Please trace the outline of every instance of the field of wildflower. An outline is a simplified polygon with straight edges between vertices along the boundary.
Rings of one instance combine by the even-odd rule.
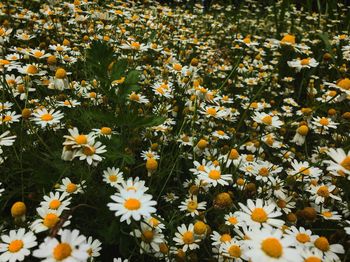
[[[271,1],[215,1],[204,11],[201,3],[160,3],[154,0],[142,1],[103,0],[31,1],[5,0],[0,3],[0,262],[32,261],[63,262],[98,261],[158,261],[345,262],[350,260],[350,8],[344,1]]]

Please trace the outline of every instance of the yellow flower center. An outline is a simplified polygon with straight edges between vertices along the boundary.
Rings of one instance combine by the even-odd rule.
[[[241,250],[239,246],[237,245],[232,245],[228,250],[228,252],[231,257],[238,258],[241,256]]]
[[[262,223],[266,222],[268,218],[267,214],[263,208],[256,208],[252,211],[251,215],[251,219],[256,222]]]
[[[53,120],[53,116],[51,114],[47,113],[45,115],[44,113],[41,117],[41,121],[42,120],[47,122]]]
[[[139,42],[132,42],[131,45],[132,48],[137,50],[140,49],[141,46]]]
[[[267,125],[271,125],[272,123],[272,117],[268,115],[262,118],[262,122]]]
[[[26,212],[26,205],[22,202],[19,201],[19,202],[14,203],[12,207],[11,208],[11,215],[14,217],[19,217],[25,214]]]
[[[38,71],[37,67],[33,65],[29,65],[27,68],[27,70],[26,70],[28,74],[33,74],[33,75],[38,73]]]
[[[224,131],[220,130],[218,130],[217,133],[221,136],[225,135]]]
[[[63,79],[67,77],[67,75],[66,70],[62,68],[58,68],[56,71],[55,76],[55,78],[59,79]]]
[[[278,258],[282,256],[283,252],[283,248],[279,240],[275,238],[266,238],[266,239],[262,241],[261,246],[262,250],[269,256],[274,258]]]
[[[183,242],[186,244],[192,244],[194,241],[194,236],[193,232],[189,231],[188,231],[184,233],[182,237]]]
[[[141,237],[143,241],[147,243],[151,243],[153,239],[154,235],[153,231],[151,230],[147,230],[143,232],[142,233],[142,237]]]
[[[39,58],[43,56],[44,54],[40,51],[36,51],[32,54],[37,58]]]
[[[277,202],[277,206],[280,208],[285,208],[287,205],[286,201],[282,200],[283,199],[278,199]]]
[[[77,189],[77,185],[73,183],[69,183],[66,187],[66,192],[71,193],[75,192]]]
[[[299,242],[304,244],[305,243],[309,242],[310,240],[310,239],[309,235],[308,235],[304,233],[298,233],[296,236],[296,240]]]
[[[198,235],[202,235],[207,231],[207,227],[205,223],[201,221],[197,221],[194,226],[194,232]]]
[[[71,255],[72,251],[72,250],[71,246],[67,243],[60,243],[54,248],[53,255],[54,258],[59,261],[63,260]]]
[[[3,122],[8,122],[12,120],[12,116],[8,115],[7,115],[3,117]]]
[[[52,228],[57,224],[60,219],[56,214],[50,213],[46,215],[43,221],[43,223],[46,227],[51,228]]]
[[[307,258],[303,261],[306,262],[322,262],[322,260],[321,259],[317,257],[312,256]]]
[[[346,79],[342,79],[337,83],[337,87],[338,86],[343,89],[348,90],[350,89],[350,79],[348,78],[344,78]]]
[[[232,239],[231,235],[227,234],[223,234],[222,236],[221,234],[220,241],[223,243],[229,241]]]
[[[320,237],[316,239],[314,243],[315,247],[316,247],[322,251],[324,252],[328,251],[330,246],[327,238],[323,237]]]
[[[12,252],[10,253],[15,253],[19,251],[23,248],[24,244],[22,240],[14,240],[12,241],[11,241],[8,247],[8,251]]]
[[[323,197],[325,198],[329,197],[329,191],[327,186],[321,186],[317,191],[317,193],[318,195]]]
[[[301,65],[309,65],[310,61],[310,58],[306,58],[304,59],[303,59],[300,61]]]
[[[193,212],[197,209],[198,205],[199,204],[195,201],[191,200],[192,201],[189,201],[187,205],[187,209],[188,211]]]
[[[161,253],[163,254],[167,254],[169,252],[169,248],[168,247],[165,243],[161,243],[160,245],[159,243],[159,248]]]
[[[95,154],[96,150],[93,146],[87,146],[83,148],[83,154],[87,156],[91,156]]]
[[[304,125],[300,126],[297,130],[297,131],[300,135],[305,136],[307,135],[309,130],[308,126]]]
[[[209,172],[209,176],[208,174],[209,178],[210,178],[214,180],[217,180],[221,178],[221,172],[217,170],[212,170]]]
[[[129,210],[136,210],[140,209],[141,205],[141,203],[138,199],[130,198],[128,199],[124,202],[124,207]]]
[[[269,169],[265,167],[261,167],[263,168],[260,168],[259,173],[260,176],[264,176],[264,177],[269,175]]]
[[[231,149],[229,156],[229,159],[238,159],[239,158],[239,154],[237,150],[235,149]]]
[[[87,142],[87,136],[85,135],[81,135],[83,134],[76,136],[75,138],[75,142],[80,145],[82,144],[86,144]]]
[[[310,168],[308,167],[301,167],[299,170],[300,173],[304,175],[308,175],[306,176],[310,175]]]
[[[329,125],[329,120],[327,118],[323,117],[319,120],[319,122],[322,126],[326,126]]]
[[[293,35],[288,34],[286,35],[281,39],[281,43],[286,43],[295,44],[295,36]]]
[[[236,217],[229,217],[228,220],[230,224],[234,225],[238,223],[238,221]]]
[[[109,175],[109,180],[112,182],[116,182],[117,180],[117,176],[115,175]]]
[[[153,158],[148,158],[146,162],[146,169],[149,171],[155,171],[158,167],[158,162]]]
[[[326,211],[321,213],[323,214],[322,215],[325,217],[329,218],[333,216],[332,212]]]
[[[346,156],[348,157],[345,157],[344,161],[343,159],[342,162],[340,164],[344,169],[345,167],[345,169],[350,171],[350,156]]]
[[[174,64],[173,67],[174,70],[177,71],[181,71],[182,70],[182,66],[179,64]]]
[[[102,134],[106,135],[110,135],[112,133],[112,129],[108,127],[102,127],[100,130]]]
[[[214,108],[210,107],[206,110],[207,114],[208,114],[212,116],[215,116],[217,112],[218,111]]]
[[[134,93],[132,93],[129,98],[131,99],[129,100],[138,101],[140,100],[140,96],[138,94]]]
[[[51,201],[49,205],[49,208],[55,210],[59,208],[61,204],[61,201],[57,200],[59,199],[55,199]]]

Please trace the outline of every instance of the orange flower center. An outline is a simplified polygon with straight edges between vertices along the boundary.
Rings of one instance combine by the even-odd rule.
[[[229,255],[232,257],[239,258],[241,255],[241,250],[239,246],[237,245],[232,245],[228,250]]]
[[[193,232],[189,231],[188,231],[184,233],[182,237],[183,242],[186,244],[192,244],[194,241],[194,236]]]
[[[279,240],[275,238],[266,238],[266,239],[262,241],[261,246],[262,250],[269,256],[274,258],[278,258],[282,256],[283,252],[283,248]]]
[[[61,204],[61,201],[57,200],[59,199],[55,199],[51,201],[49,205],[50,210],[51,209],[54,209],[55,210],[59,208]]]
[[[47,113],[45,115],[44,113],[41,117],[41,121],[42,120],[47,122],[53,120],[53,116],[51,114]]]
[[[54,258],[59,261],[63,260],[71,255],[72,251],[72,250],[71,246],[67,243],[60,243],[54,248],[53,255]]]
[[[350,171],[350,156],[346,156],[348,157],[345,157],[344,161],[343,159],[342,162],[340,164],[344,169],[345,167],[345,169]]]
[[[309,235],[308,235],[304,233],[298,233],[296,236],[296,240],[299,242],[304,244],[305,243],[309,242],[310,240],[310,239]]]
[[[316,247],[322,251],[324,252],[328,251],[330,246],[327,238],[323,237],[320,237],[316,239],[314,243],[315,247]]]
[[[12,241],[11,241],[8,247],[8,251],[12,252],[10,253],[15,253],[19,251],[23,248],[24,244],[22,240],[14,240]]]
[[[57,224],[60,219],[59,218],[56,214],[50,213],[46,215],[43,221],[43,223],[46,227],[51,228],[52,228]]]
[[[272,117],[268,115],[262,118],[262,122],[267,125],[271,125],[272,123]]]
[[[262,223],[266,222],[268,218],[267,214],[263,208],[256,208],[252,211],[251,216],[252,220],[256,222]]]
[[[221,172],[217,170],[212,170],[209,172],[209,176],[208,174],[209,178],[210,178],[214,180],[217,180],[221,178]]]
[[[141,205],[141,203],[138,199],[130,198],[128,199],[124,202],[124,207],[129,210],[136,210],[140,209]]]

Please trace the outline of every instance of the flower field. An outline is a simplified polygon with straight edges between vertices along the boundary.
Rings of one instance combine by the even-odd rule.
[[[65,262],[94,261],[180,261],[323,262],[350,261],[350,6],[343,1],[252,1],[213,1],[208,11],[198,2],[160,4],[156,0],[140,1],[105,0],[33,1],[5,0],[0,3],[0,262],[30,261]]]

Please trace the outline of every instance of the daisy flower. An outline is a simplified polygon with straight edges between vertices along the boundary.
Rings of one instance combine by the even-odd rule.
[[[217,130],[213,132],[212,135],[217,138],[222,139],[227,139],[231,138],[223,131],[221,130]]]
[[[103,156],[102,158],[99,154],[103,154],[103,153],[107,152],[106,147],[105,145],[102,145],[102,143],[98,141],[98,142],[91,143],[82,147],[82,148],[77,151],[74,157],[79,157],[79,160],[86,160],[89,165],[97,166],[97,164],[103,160]]]
[[[311,185],[311,186],[307,191],[311,193],[310,200],[314,200],[317,205],[321,203],[324,203],[326,199],[330,198],[328,197],[335,199],[333,200],[341,201],[341,198],[331,193],[336,187],[335,185],[329,184],[322,184],[320,185],[315,185],[317,186]]]
[[[252,167],[251,173],[255,176],[256,180],[260,180],[264,182],[266,182],[268,181],[270,177],[274,177],[275,176],[282,171],[282,167],[280,167],[271,163],[267,161],[256,161],[258,162],[253,162]]]
[[[60,119],[61,119],[65,116],[60,111],[56,111],[56,113],[54,109],[49,110],[49,111],[45,108],[41,109],[37,109],[33,114],[34,118],[32,119],[36,124],[41,126],[43,128],[47,126],[51,126],[56,125],[60,123]]]
[[[269,127],[280,128],[283,124],[283,122],[279,120],[278,116],[272,116],[268,114],[261,112],[263,113],[257,112],[256,111],[254,117],[253,115],[253,120],[258,123],[261,124],[263,124]]]
[[[283,232],[280,230],[276,230],[269,228],[263,228],[260,230],[256,229],[248,235],[249,239],[245,241],[245,242],[249,249],[246,251],[245,255],[253,262],[272,262],[270,261],[278,262],[276,261],[285,262],[296,262],[303,261],[297,249],[293,248],[293,239],[287,236],[283,236]]]
[[[330,244],[327,238],[322,236],[321,237],[316,235],[312,237],[312,242],[314,246],[312,249],[314,251],[321,251],[323,256],[323,260],[332,262],[333,261],[340,261],[340,259],[337,254],[344,254],[345,252],[344,248],[342,245],[338,244]]]
[[[58,192],[50,192],[50,194],[45,196],[44,197],[44,201],[41,202],[40,205],[45,208],[47,208],[53,210],[57,210],[59,213],[64,210],[68,209],[68,207],[70,204],[71,197],[68,197],[67,199],[68,194],[65,192],[61,193],[61,194]]]
[[[182,247],[183,252],[186,252],[188,250],[193,250],[199,248],[198,242],[200,242],[200,239],[195,238],[194,229],[194,225],[189,223],[188,227],[184,224],[180,225],[182,226],[177,227],[178,232],[175,233],[175,237],[173,239],[176,243],[175,245],[183,246]]]
[[[196,196],[194,196],[186,199],[185,201],[181,202],[181,204],[179,207],[180,211],[187,211],[186,216],[191,216],[193,217],[197,215],[197,216],[199,215],[199,211],[197,210],[205,210],[206,208],[206,202],[198,202]]]
[[[338,148],[336,149],[330,148],[326,155],[330,156],[333,160],[325,160],[324,163],[328,165],[327,170],[331,172],[333,175],[338,176],[346,176],[347,174],[347,177],[350,181],[350,151],[346,154],[342,148]],[[0,137],[0,146],[1,144],[1,135]]]
[[[336,129],[338,124],[338,123],[333,122],[330,118],[324,117],[317,117],[319,116],[312,118],[312,122],[311,122],[316,129],[317,133],[324,133],[324,134],[330,129]],[[326,131],[326,132],[324,132],[322,131]]]
[[[289,229],[285,230],[285,234],[295,240],[293,245],[296,247],[308,247],[312,246],[312,244],[311,239],[313,235],[311,230],[307,229],[303,228],[305,227],[300,227],[298,228],[294,226],[291,226]]]
[[[146,97],[146,96],[132,92],[129,96],[129,100],[132,101],[133,101],[140,104],[145,104],[149,103],[149,101]]]
[[[15,122],[19,122],[19,117],[20,119],[21,115],[16,115],[16,112],[5,112],[1,114],[0,122],[0,126],[1,124],[5,124],[9,126],[11,126],[9,125]]]
[[[58,223],[60,221],[60,217],[62,213],[62,211],[54,210],[50,210],[52,209],[41,207],[37,207],[37,213],[41,217],[37,219],[30,225],[30,229],[34,231],[35,233],[39,233],[44,231],[53,229]],[[66,226],[70,223],[67,219],[64,226]]]
[[[66,140],[63,144],[63,145],[68,146],[72,146],[72,148],[79,148],[85,145],[87,145],[93,143],[94,143],[94,137],[93,133],[88,134],[86,135],[79,132],[78,128],[74,127],[73,129],[68,129],[69,135],[65,135],[64,137]]]
[[[136,41],[130,41],[132,42],[127,42],[121,45],[120,48],[126,50],[143,51],[147,51],[148,47],[146,44],[140,43]]]
[[[282,213],[278,211],[274,211],[277,207],[272,203],[263,205],[263,199],[257,199],[255,204],[251,199],[248,199],[246,206],[241,203],[239,205],[243,211],[238,211],[237,213],[242,221],[249,226],[256,227],[260,227],[264,225],[269,225],[275,227],[279,227],[283,225],[285,221],[278,219],[274,218],[282,215]]]
[[[10,133],[10,131],[6,131],[0,135],[0,147],[3,146],[12,146],[14,144],[16,136],[15,135],[13,136],[8,136]]]
[[[106,171],[105,169],[103,172],[103,181],[112,186],[113,187],[117,187],[115,186],[123,181],[123,172],[121,172],[120,173],[119,168],[111,167],[113,168],[108,167]]]
[[[26,232],[24,228],[21,228],[17,230],[11,230],[8,235],[4,234],[1,235],[0,250],[0,261],[4,261],[4,262],[8,261],[12,262],[19,261],[23,261],[26,257],[30,255],[30,249],[37,246],[36,237],[32,231]]]
[[[150,226],[144,222],[142,222],[140,228],[141,230],[137,229],[132,232],[131,231],[131,235],[141,239],[140,248],[140,252],[141,254],[145,252],[149,253],[153,251],[159,252],[160,250],[160,244],[164,242],[164,235],[162,234],[160,229],[154,228]]]
[[[62,179],[62,184],[58,186],[57,192],[58,191],[65,192],[69,194],[76,194],[85,192],[83,190],[85,182],[83,179],[80,184],[76,184],[71,181],[68,177]]]
[[[233,213],[231,212],[229,213],[224,216],[225,222],[226,225],[230,226],[239,227],[241,222],[239,215],[239,214],[236,213],[238,212]]]
[[[47,72],[43,70],[40,70],[40,68],[38,64],[29,64],[22,67],[19,67],[17,68],[18,72],[25,75],[34,76],[36,75],[39,76],[45,75]]]
[[[198,177],[200,179],[207,183],[208,183],[214,186],[214,187],[218,185],[219,184],[223,186],[228,185],[232,180],[232,175],[230,174],[222,174],[221,169],[220,171],[220,166],[216,166],[212,165],[210,167],[206,166],[204,167],[204,171],[200,171]]]
[[[234,262],[240,262],[247,261],[248,258],[246,257],[245,252],[244,242],[235,239],[231,239],[230,241],[225,242],[220,245],[219,252],[225,259],[233,259]]]
[[[131,190],[127,191],[126,190],[122,190],[116,194],[111,196],[111,198],[114,202],[106,204],[111,211],[115,211],[115,216],[121,216],[120,220],[121,222],[126,221],[129,225],[131,222],[131,218],[138,221],[143,217],[149,217],[151,214],[156,212],[156,209],[153,207],[158,203],[152,199],[152,195],[146,194],[144,192]]]
[[[287,62],[288,66],[292,68],[295,68],[297,72],[299,72],[302,70],[300,69],[309,68],[317,67],[319,63],[313,58],[305,58],[303,59],[296,59]]]
[[[87,251],[89,249],[89,245],[86,242],[85,236],[81,235],[78,230],[71,231],[66,229],[61,232],[60,237],[60,241],[55,238],[49,237],[45,238],[44,242],[40,244],[39,248],[33,252],[33,256],[42,259],[42,261],[68,261],[72,262],[87,261],[89,255]]]
[[[101,247],[102,243],[97,239],[93,240],[93,238],[92,237],[88,237],[86,241],[86,243],[89,247],[88,246],[87,252],[90,258],[96,257],[100,256],[100,252],[99,251],[103,248]]]
[[[297,160],[293,160],[293,162],[291,162],[291,165],[293,169],[290,169],[287,171],[289,175],[293,176],[299,181],[304,180],[308,180],[313,179],[318,177],[322,174],[322,170],[316,167],[312,167],[307,161],[299,162]]]

